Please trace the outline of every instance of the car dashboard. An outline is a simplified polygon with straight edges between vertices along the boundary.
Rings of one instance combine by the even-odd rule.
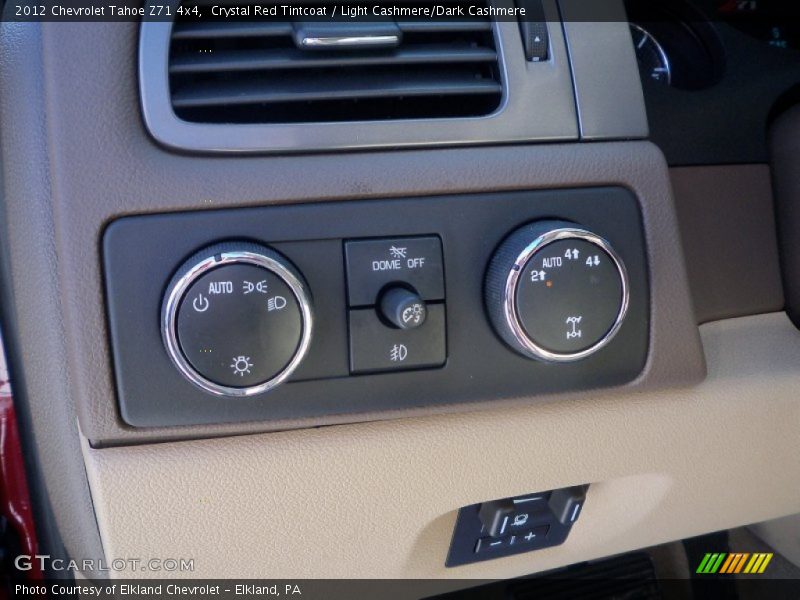
[[[128,557],[192,559],[193,571],[167,575],[205,579],[441,579],[454,590],[476,579],[507,580],[800,512],[800,332],[797,151],[800,32],[785,2],[516,1],[471,3],[483,11],[458,19],[407,15],[376,19],[257,14],[249,1],[235,15],[205,3],[144,3],[144,16],[66,18],[20,13],[7,1],[0,36],[0,150],[2,154],[2,330],[41,544],[54,556],[105,559]],[[127,564],[85,577],[163,577]]]

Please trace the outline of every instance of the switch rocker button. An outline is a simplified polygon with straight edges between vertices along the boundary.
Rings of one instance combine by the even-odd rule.
[[[514,502],[510,499],[504,499],[483,503],[480,508],[479,515],[485,533],[494,538],[500,537],[503,532],[504,526],[507,522],[508,517],[514,510]]]
[[[502,499],[484,503],[480,507],[479,516],[485,533],[493,537],[498,537],[509,534],[516,535],[531,528],[531,522],[546,512],[546,506],[545,498],[539,495],[526,497]]]
[[[586,496],[587,486],[576,486],[572,487],[554,490],[551,495],[549,501],[549,507],[559,522],[565,525],[570,525],[576,521],[579,515]]]
[[[445,309],[444,304],[432,304],[427,307],[427,315],[422,325],[411,329],[400,329],[386,325],[381,319],[375,308],[351,310],[349,314],[350,354],[351,373],[383,372],[443,366],[446,358]]]

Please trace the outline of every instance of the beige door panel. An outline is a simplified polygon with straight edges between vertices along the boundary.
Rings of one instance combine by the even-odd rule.
[[[800,510],[800,335],[783,312],[711,323],[701,328],[709,369],[707,381],[690,389],[510,407],[484,411],[199,441],[100,449],[83,446],[88,474],[106,557],[180,557],[194,559],[196,571],[185,575],[209,577],[513,577],[711,531],[769,519]],[[448,570],[444,564],[457,509],[466,504],[587,482],[592,483],[582,515],[564,546]]]

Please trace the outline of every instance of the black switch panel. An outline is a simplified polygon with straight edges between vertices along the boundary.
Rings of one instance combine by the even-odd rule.
[[[403,283],[415,290],[424,301],[442,300],[445,296],[441,241],[437,236],[390,238],[368,240],[352,240],[345,243],[346,266],[349,303],[351,307],[377,305],[379,294],[386,285],[394,283]]]
[[[350,372],[354,374],[374,373],[438,367],[444,365],[446,357],[445,303],[429,304],[425,302],[445,300],[444,274],[441,242],[438,236],[355,240],[345,241],[345,255],[349,306],[354,307],[366,306],[349,311]]]
[[[486,502],[465,507],[459,511],[446,563],[447,568],[475,562],[503,557],[559,545],[565,542],[574,523],[578,520],[588,487],[584,485]]]

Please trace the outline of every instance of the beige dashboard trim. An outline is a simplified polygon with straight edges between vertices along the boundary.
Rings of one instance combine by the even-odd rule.
[[[195,577],[511,577],[800,511],[800,335],[783,312],[705,324],[701,330],[709,370],[706,382],[689,389],[536,404],[475,412],[198,441],[100,449],[82,446],[106,558],[175,556],[195,559]],[[443,567],[457,508],[474,502],[592,481],[584,511],[565,546],[449,570]]]

